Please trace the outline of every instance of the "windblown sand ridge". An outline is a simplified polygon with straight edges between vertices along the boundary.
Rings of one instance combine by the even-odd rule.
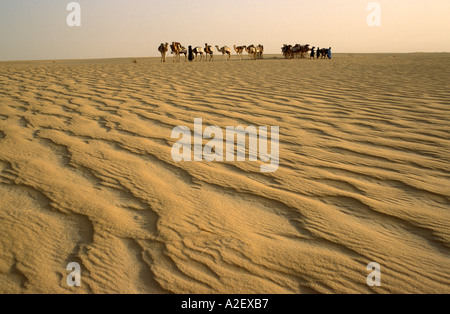
[[[447,54],[425,55],[397,55],[339,56],[331,60],[292,60],[270,59],[259,61],[196,63],[160,64],[157,59],[119,60],[19,63],[1,63],[0,69],[0,292],[120,293],[381,293],[450,292],[450,96],[447,79],[450,75],[450,58]],[[193,127],[194,118],[202,118],[204,126],[280,126],[280,166],[276,173],[261,173],[256,162],[173,162],[171,155],[171,130],[178,125]],[[70,261],[82,264],[82,287],[70,289],[66,284],[66,266]],[[366,283],[367,265],[375,261],[382,266],[382,287],[369,288]]]

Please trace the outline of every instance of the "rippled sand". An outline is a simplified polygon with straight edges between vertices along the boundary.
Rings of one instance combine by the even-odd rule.
[[[81,293],[450,293],[450,94],[449,90],[450,58],[448,54],[412,54],[408,55],[338,55],[332,60],[288,60],[268,58],[262,61],[244,61],[201,63],[161,64],[158,59],[112,60],[0,63],[0,292]],[[276,173],[260,173],[258,163],[174,162],[171,156],[171,130],[180,124],[193,128],[194,118],[203,118],[203,126],[280,126],[280,167]],[[82,267],[82,287],[70,289],[66,283],[66,264],[77,261]],[[367,266],[371,262],[380,263],[382,273],[382,287],[371,288],[366,284]]]

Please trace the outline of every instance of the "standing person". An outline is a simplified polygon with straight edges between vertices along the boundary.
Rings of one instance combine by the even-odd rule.
[[[310,59],[314,59],[315,55],[315,47],[312,47],[310,57]]]
[[[331,59],[332,58],[331,47],[329,47],[329,49],[327,51],[327,55],[328,59]]]
[[[189,61],[193,61],[194,60],[193,49],[192,51],[192,46],[189,46],[188,49],[188,59]]]
[[[319,47],[317,49],[317,54],[316,52],[317,59],[319,59],[321,54],[321,51]]]

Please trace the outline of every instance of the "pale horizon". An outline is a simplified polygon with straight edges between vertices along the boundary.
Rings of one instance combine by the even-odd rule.
[[[206,43],[222,46],[264,44],[266,54],[280,54],[282,44],[310,44],[317,47],[333,47],[333,53],[389,53],[450,52],[450,25],[447,21],[447,15],[450,10],[450,2],[445,0],[421,1],[375,1],[381,5],[381,26],[369,27],[367,23],[367,6],[371,1],[363,0],[306,2],[289,0],[269,1],[242,0],[225,3],[202,1],[156,1],[132,0],[127,2],[115,0],[77,1],[81,6],[81,27],[69,27],[66,22],[68,1],[55,2],[48,0],[37,2],[0,0],[0,61],[124,58],[158,57],[157,48],[161,42],[179,41],[184,45],[202,46]]]

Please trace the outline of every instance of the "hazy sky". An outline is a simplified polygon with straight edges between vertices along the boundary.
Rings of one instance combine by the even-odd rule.
[[[377,0],[381,7],[381,27],[369,27],[367,23],[367,6],[372,0],[229,0],[83,0],[77,1],[81,6],[81,27],[69,27],[66,22],[68,0],[0,0],[0,60],[27,60],[79,58],[133,57],[158,56],[157,47],[162,42],[179,41],[185,45],[204,46],[205,42],[215,45],[236,45],[263,44],[267,53],[279,53],[283,43],[307,43],[322,47],[332,46],[335,52],[433,52],[450,51],[450,0]]]

